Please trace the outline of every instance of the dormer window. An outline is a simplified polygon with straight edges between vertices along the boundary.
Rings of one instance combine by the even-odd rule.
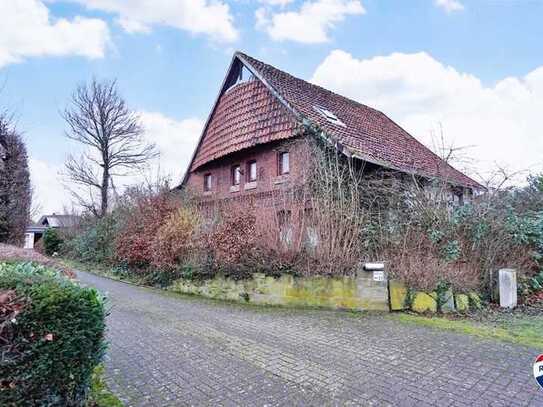
[[[324,117],[325,117],[327,121],[335,125],[341,126],[342,127],[346,127],[346,125],[331,111],[321,106],[313,106],[313,109],[319,113]]]

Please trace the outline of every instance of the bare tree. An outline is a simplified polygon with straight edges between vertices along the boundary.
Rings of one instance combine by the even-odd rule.
[[[77,158],[70,156],[65,164],[67,178],[80,187],[79,190],[72,189],[72,193],[80,205],[98,217],[105,215],[110,207],[109,196],[110,190],[113,186],[112,176],[126,176],[145,164],[157,155],[155,145],[146,143],[143,137],[144,131],[137,113],[129,109],[117,89],[116,81],[98,81],[94,79],[90,84],[80,85],[72,95],[71,104],[62,114],[68,126],[67,137],[80,143],[87,147],[87,151]]]
[[[496,162],[493,169],[485,173],[479,173],[477,174],[482,184],[486,187],[490,194],[498,194],[504,191],[514,189],[522,175],[529,174],[529,170],[525,169],[519,170],[511,170],[508,166],[500,164]]]

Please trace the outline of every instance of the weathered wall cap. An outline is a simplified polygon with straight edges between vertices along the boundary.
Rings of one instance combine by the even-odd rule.
[[[384,263],[381,263],[374,262],[370,263],[365,263],[363,267],[365,271],[381,271],[385,269]]]

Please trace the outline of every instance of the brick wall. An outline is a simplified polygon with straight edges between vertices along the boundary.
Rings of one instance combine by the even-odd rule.
[[[307,158],[302,159],[300,140],[288,140],[261,145],[232,154],[203,166],[190,173],[187,182],[187,189],[204,201],[218,201],[251,196],[259,198],[263,198],[287,185],[292,185],[298,182],[303,171],[304,162]],[[289,151],[290,170],[288,175],[278,175],[278,154],[285,151]],[[247,166],[250,161],[256,161],[257,169],[257,181],[249,182],[248,170]],[[242,172],[239,186],[234,186],[232,182],[232,167],[239,164]],[[204,191],[204,178],[206,174],[210,174],[212,178],[211,191]]]

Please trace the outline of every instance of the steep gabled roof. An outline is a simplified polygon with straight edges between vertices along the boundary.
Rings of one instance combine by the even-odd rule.
[[[298,78],[240,52],[236,52],[233,58],[231,66],[196,150],[187,174],[205,163],[234,151],[265,142],[265,132],[271,128],[270,140],[292,137],[296,123],[310,123],[323,130],[325,137],[340,145],[345,153],[360,159],[388,168],[432,178],[443,178],[454,184],[478,188],[484,187],[446,163],[439,157],[381,112]],[[251,85],[243,84],[227,90],[232,81],[232,72],[241,63],[254,75],[256,83]],[[329,120],[322,111],[332,113],[338,120]],[[223,123],[221,132],[216,130],[216,126],[221,127],[220,121],[229,119],[229,123]],[[246,126],[240,129],[240,123],[250,123]],[[256,125],[267,121],[268,126]],[[276,109],[279,113],[273,120]]]
[[[280,102],[271,93],[262,82],[257,79],[253,79],[236,85],[221,95],[207,126],[202,140],[190,168],[193,171],[204,164],[231,153],[260,144],[292,137],[297,124],[295,119]]]

